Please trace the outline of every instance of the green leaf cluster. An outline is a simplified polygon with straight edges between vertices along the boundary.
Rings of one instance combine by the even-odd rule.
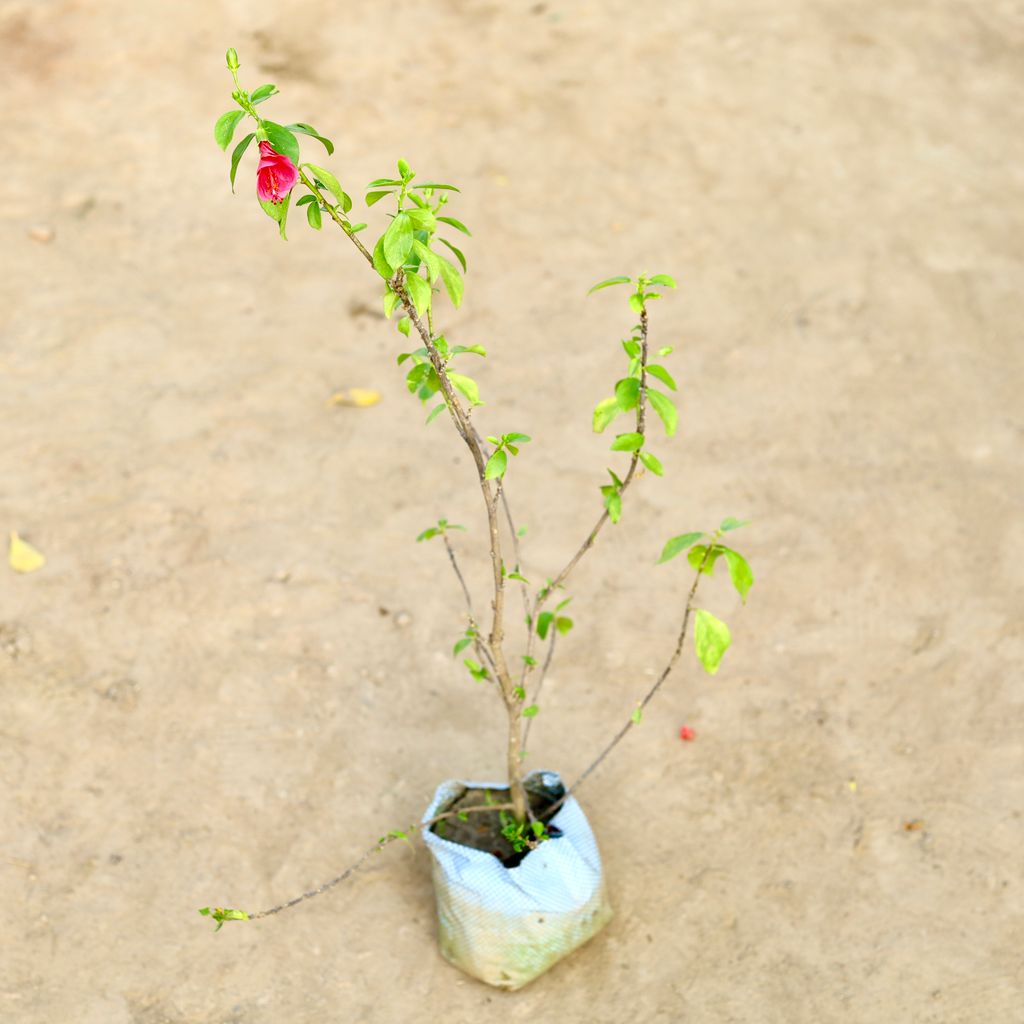
[[[755,580],[748,561],[737,551],[719,542],[724,533],[746,526],[747,522],[728,516],[713,534],[709,535],[702,531],[688,532],[669,539],[666,543],[659,559],[659,564],[671,560],[686,550],[688,563],[701,574],[712,575],[717,561],[724,557],[728,567],[731,582],[744,603]],[[732,639],[727,625],[706,610],[697,610],[694,638],[696,653],[704,668],[711,674],[716,674],[722,658]]]
[[[569,603],[571,598],[565,600],[558,605],[555,610],[542,612],[537,618],[536,625],[536,631],[541,640],[545,640],[553,626],[559,634],[566,635],[571,631],[575,621],[567,616],[560,615],[557,613]]]
[[[215,931],[219,931],[227,920],[248,920],[250,915],[243,910],[216,907],[216,908],[205,907],[199,909],[198,913],[203,916],[211,917],[217,924]]]
[[[502,834],[512,847],[515,852],[536,848],[539,844],[550,839],[550,835],[544,823],[538,820],[527,823],[518,823],[507,812],[503,811],[499,813],[502,826]]]
[[[446,193],[460,191],[452,184],[434,182],[413,183],[416,176],[405,160],[398,160],[398,177],[377,178],[367,186],[366,203],[371,206],[388,196],[395,196],[396,210],[390,223],[375,245],[373,252],[374,267],[391,289],[400,271],[402,283],[419,316],[426,317],[432,310],[434,287],[440,280],[454,307],[460,307],[464,292],[463,274],[467,266],[464,254],[451,242],[435,234],[443,224],[469,235],[469,230],[462,222],[441,212],[449,201]],[[443,244],[458,261],[458,267],[447,257],[433,248],[434,241]]]
[[[486,668],[473,659],[467,657],[463,662],[473,678],[476,682],[481,682],[489,678],[489,674]]]
[[[429,527],[421,532],[416,538],[416,542],[420,542],[444,535],[448,530],[459,530],[466,531],[464,525],[450,523],[446,518],[442,518],[437,521],[436,526]]]
[[[512,432],[498,437],[489,435],[486,440],[496,447],[486,462],[484,475],[484,479],[502,479],[507,469],[509,455],[516,457],[519,453],[519,446],[530,441],[530,436],[519,432]]]

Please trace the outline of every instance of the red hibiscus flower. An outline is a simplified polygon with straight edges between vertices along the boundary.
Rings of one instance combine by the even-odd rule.
[[[259,144],[261,157],[257,171],[257,195],[260,200],[278,204],[284,201],[299,180],[299,171],[290,158],[275,151],[268,142],[262,140]]]

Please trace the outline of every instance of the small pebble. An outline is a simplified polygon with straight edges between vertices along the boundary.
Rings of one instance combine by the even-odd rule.
[[[412,619],[411,615],[405,611],[399,611],[393,616],[395,625],[401,628],[405,628],[411,623]]]
[[[53,241],[55,237],[55,231],[51,227],[44,225],[36,225],[29,229],[28,234],[29,238],[37,242],[45,244]]]

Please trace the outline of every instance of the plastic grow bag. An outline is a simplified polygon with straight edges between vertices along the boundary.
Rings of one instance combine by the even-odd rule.
[[[432,856],[441,952],[447,960],[464,972],[502,989],[519,989],[595,935],[613,916],[604,888],[600,856],[593,833],[577,801],[570,796],[549,823],[563,834],[540,844],[515,867],[507,868],[491,853],[456,844],[425,828],[422,835]],[[507,791],[507,785],[449,780],[440,785],[422,819],[424,823],[443,811],[469,787]],[[534,772],[528,778],[546,790],[561,790],[561,780],[555,772]]]

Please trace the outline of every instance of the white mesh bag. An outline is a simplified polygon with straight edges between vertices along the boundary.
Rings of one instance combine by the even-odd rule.
[[[515,867],[507,868],[491,853],[456,844],[425,828],[422,835],[433,859],[433,876],[438,912],[440,949],[445,958],[463,971],[491,985],[512,990],[522,987],[595,935],[611,919],[612,911],[605,894],[600,856],[594,836],[578,802],[570,796],[549,823],[563,833],[537,846]],[[507,791],[507,785],[450,780],[440,785],[422,819],[424,823],[445,809],[469,787]],[[547,791],[560,786],[559,776],[551,771],[531,774]]]

